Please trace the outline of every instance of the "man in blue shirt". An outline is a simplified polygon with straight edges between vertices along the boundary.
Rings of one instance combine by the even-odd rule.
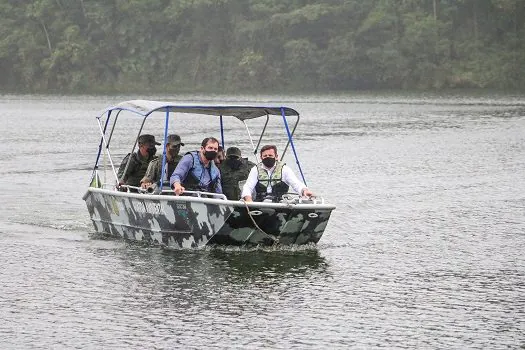
[[[179,162],[175,170],[170,178],[170,187],[174,190],[176,195],[181,195],[185,190],[198,191],[217,193],[222,193],[220,172],[214,162],[218,152],[219,142],[215,137],[207,137],[202,142],[199,150],[186,153]]]

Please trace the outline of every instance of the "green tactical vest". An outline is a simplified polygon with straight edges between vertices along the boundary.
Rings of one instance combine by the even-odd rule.
[[[158,183],[160,180],[162,168],[162,156],[160,156],[151,161],[150,173],[146,173],[145,176],[153,183]],[[169,187],[169,181],[172,174],[182,157],[182,156],[178,155],[169,162],[166,158],[165,171],[164,184]]]
[[[150,161],[157,158],[155,156],[149,159],[144,158],[136,152],[131,155],[130,163],[127,170],[126,174],[122,174],[126,165],[129,154],[124,159],[120,167],[118,175],[120,179],[124,180],[125,184],[127,185],[139,187],[140,185],[140,181],[144,176],[147,170]]]
[[[288,192],[289,186],[282,181],[282,170],[285,163],[281,163],[280,161],[276,161],[276,164],[273,172],[270,177],[267,172],[262,163],[259,163],[257,167],[258,173],[258,181],[255,188],[256,194],[256,200],[261,201],[268,195],[267,190],[268,186],[271,185],[272,190],[271,194],[274,198],[275,201],[279,200],[282,195]]]

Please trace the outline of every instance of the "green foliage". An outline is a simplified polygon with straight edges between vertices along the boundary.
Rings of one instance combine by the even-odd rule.
[[[0,67],[0,83],[5,91],[50,92],[163,92],[220,91],[231,93],[249,91],[330,91],[354,89],[404,88],[409,89],[476,88],[525,89],[525,0],[323,0],[82,0],[74,1],[52,0],[0,0]]]

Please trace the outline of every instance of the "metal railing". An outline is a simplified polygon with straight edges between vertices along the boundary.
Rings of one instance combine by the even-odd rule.
[[[119,190],[123,192],[128,192],[146,194],[154,194],[158,195],[163,194],[175,195],[173,189],[168,188],[164,188],[160,191],[157,186],[153,185],[147,188],[140,187],[128,185],[120,185]],[[227,198],[224,194],[220,193],[214,193],[202,191],[195,191],[185,190],[181,196],[188,196],[188,195],[201,198],[211,198],[218,199],[227,200]]]

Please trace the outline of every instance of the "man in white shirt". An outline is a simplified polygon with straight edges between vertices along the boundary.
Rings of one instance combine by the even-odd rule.
[[[248,202],[254,201],[252,197],[255,192],[255,201],[262,201],[265,197],[270,196],[275,200],[279,200],[282,195],[288,192],[289,186],[300,195],[310,197],[314,195],[295,175],[292,169],[279,161],[278,157],[276,145],[266,145],[261,148],[260,154],[262,162],[252,168],[243,187],[241,198]]]

